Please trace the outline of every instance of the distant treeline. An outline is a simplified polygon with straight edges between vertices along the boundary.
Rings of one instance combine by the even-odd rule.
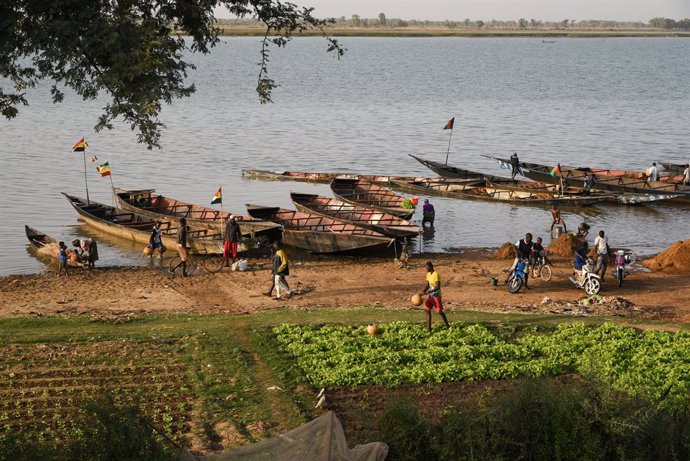
[[[449,20],[437,21],[411,19],[389,18],[381,12],[376,18],[367,18],[354,14],[349,19],[344,16],[336,18],[334,26],[339,27],[373,28],[380,27],[392,28],[419,27],[443,27],[451,29],[480,29],[485,28],[489,29],[558,30],[574,29],[579,30],[610,30],[661,29],[668,30],[673,29],[690,30],[690,18],[678,20],[660,17],[651,19],[647,23],[641,22],[630,22],[595,20],[584,20],[564,19],[560,21],[547,21],[521,18],[516,20],[503,21],[493,20],[489,21],[465,19],[461,21],[453,21]],[[222,26],[238,25],[243,26],[252,26],[260,23],[259,19],[251,18],[243,19],[219,19],[218,24]]]

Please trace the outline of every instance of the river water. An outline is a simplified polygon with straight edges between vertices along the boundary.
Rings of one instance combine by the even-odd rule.
[[[441,130],[447,119],[456,114],[449,164],[494,174],[507,173],[479,154],[519,154],[522,160],[551,164],[586,165],[644,170],[654,160],[690,162],[690,39],[676,38],[557,39],[554,44],[531,38],[345,38],[346,56],[340,61],[325,53],[326,43],[318,38],[295,39],[287,48],[271,53],[270,71],[281,86],[274,93],[275,104],[260,105],[255,92],[260,44],[257,38],[226,38],[210,55],[192,57],[198,68],[189,76],[199,91],[192,97],[165,108],[162,117],[167,126],[162,138],[163,150],[147,151],[125,124],[119,124],[114,131],[94,133],[92,128],[106,100],[84,102],[70,93],[62,104],[51,104],[48,84],[30,92],[30,103],[14,121],[0,120],[0,274],[37,272],[45,266],[29,254],[23,227],[26,223],[67,241],[76,235],[92,235],[101,242],[101,264],[145,264],[140,247],[95,233],[80,222],[60,191],[84,196],[83,160],[81,154],[68,152],[73,143],[84,135],[90,146],[88,153],[111,163],[114,185],[129,188],[152,188],[177,199],[207,204],[220,184],[224,189],[224,208],[245,215],[244,203],[290,206],[289,190],[329,194],[328,186],[242,179],[241,168],[372,173],[404,175],[433,175],[407,154],[413,154],[440,161],[445,159],[449,132]],[[415,244],[425,251],[448,251],[462,247],[496,247],[529,231],[548,240],[550,217],[547,209],[433,198],[437,213],[436,231]],[[639,254],[655,253],[677,240],[689,238],[688,208],[669,206],[620,207],[606,206],[564,210],[564,218],[571,229],[585,218],[595,230],[606,229],[612,245],[632,248]],[[92,163],[87,164],[91,199],[111,204],[110,181],[99,176]]]

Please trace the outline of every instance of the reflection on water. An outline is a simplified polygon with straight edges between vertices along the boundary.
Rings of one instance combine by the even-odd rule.
[[[496,163],[478,155],[518,152],[522,160],[550,164],[571,164],[644,170],[654,159],[686,164],[690,145],[687,135],[690,100],[690,59],[690,40],[674,39],[562,39],[557,48],[542,47],[539,40],[527,38],[408,38],[402,39],[346,38],[347,56],[335,62],[323,53],[321,40],[302,37],[271,57],[280,85],[272,105],[259,105],[255,93],[255,57],[261,41],[255,38],[226,38],[210,55],[192,57],[198,68],[191,76],[199,92],[164,109],[163,151],[147,151],[124,124],[111,132],[94,133],[92,129],[105,100],[86,102],[68,93],[64,104],[52,105],[49,84],[29,93],[30,105],[13,121],[0,120],[0,274],[40,271],[45,265],[26,254],[23,227],[26,223],[67,242],[76,235],[88,235],[102,242],[99,265],[154,263],[142,256],[142,247],[75,224],[78,217],[59,191],[84,196],[82,157],[67,150],[82,135],[88,140],[91,154],[111,164],[114,185],[126,188],[154,188],[166,196],[207,205],[219,185],[223,186],[225,210],[246,215],[245,203],[292,207],[289,191],[331,195],[329,186],[242,179],[241,168],[413,175],[433,174],[406,154],[444,161],[449,134],[441,128],[450,115],[458,113],[449,164],[504,176]],[[415,250],[434,251],[470,246],[497,247],[531,232],[548,242],[551,219],[548,208],[429,197],[436,209],[435,231],[416,240]],[[582,208],[563,208],[562,215],[570,230],[586,220],[594,231],[605,229],[613,246],[631,247],[638,255],[659,251],[677,240],[688,238],[687,207],[664,205],[621,207],[606,204]],[[91,199],[111,204],[110,182],[87,164]],[[420,210],[412,220],[421,224]]]

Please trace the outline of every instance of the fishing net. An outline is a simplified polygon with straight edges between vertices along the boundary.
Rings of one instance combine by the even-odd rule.
[[[357,446],[352,449],[348,448],[342,426],[333,412],[330,411],[302,426],[285,433],[256,444],[219,454],[197,457],[187,454],[182,458],[186,461],[196,460],[205,461],[253,461],[263,460],[298,461],[382,461],[387,457],[388,449],[386,444],[379,442],[374,442]]]

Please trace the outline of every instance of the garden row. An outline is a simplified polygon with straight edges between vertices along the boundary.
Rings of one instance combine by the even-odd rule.
[[[579,323],[562,324],[550,331],[526,330],[508,337],[493,332],[481,325],[453,323],[450,329],[437,329],[430,335],[421,324],[394,322],[383,326],[379,335],[368,335],[365,327],[339,326],[301,326],[285,324],[272,329],[283,350],[292,354],[310,382],[319,387],[350,386],[365,384],[382,384],[392,386],[408,383],[412,384],[548,376],[574,372],[595,378],[629,394],[650,401],[657,401],[666,408],[679,408],[685,406],[690,385],[690,334],[637,329],[606,324],[596,327],[589,327]]]

